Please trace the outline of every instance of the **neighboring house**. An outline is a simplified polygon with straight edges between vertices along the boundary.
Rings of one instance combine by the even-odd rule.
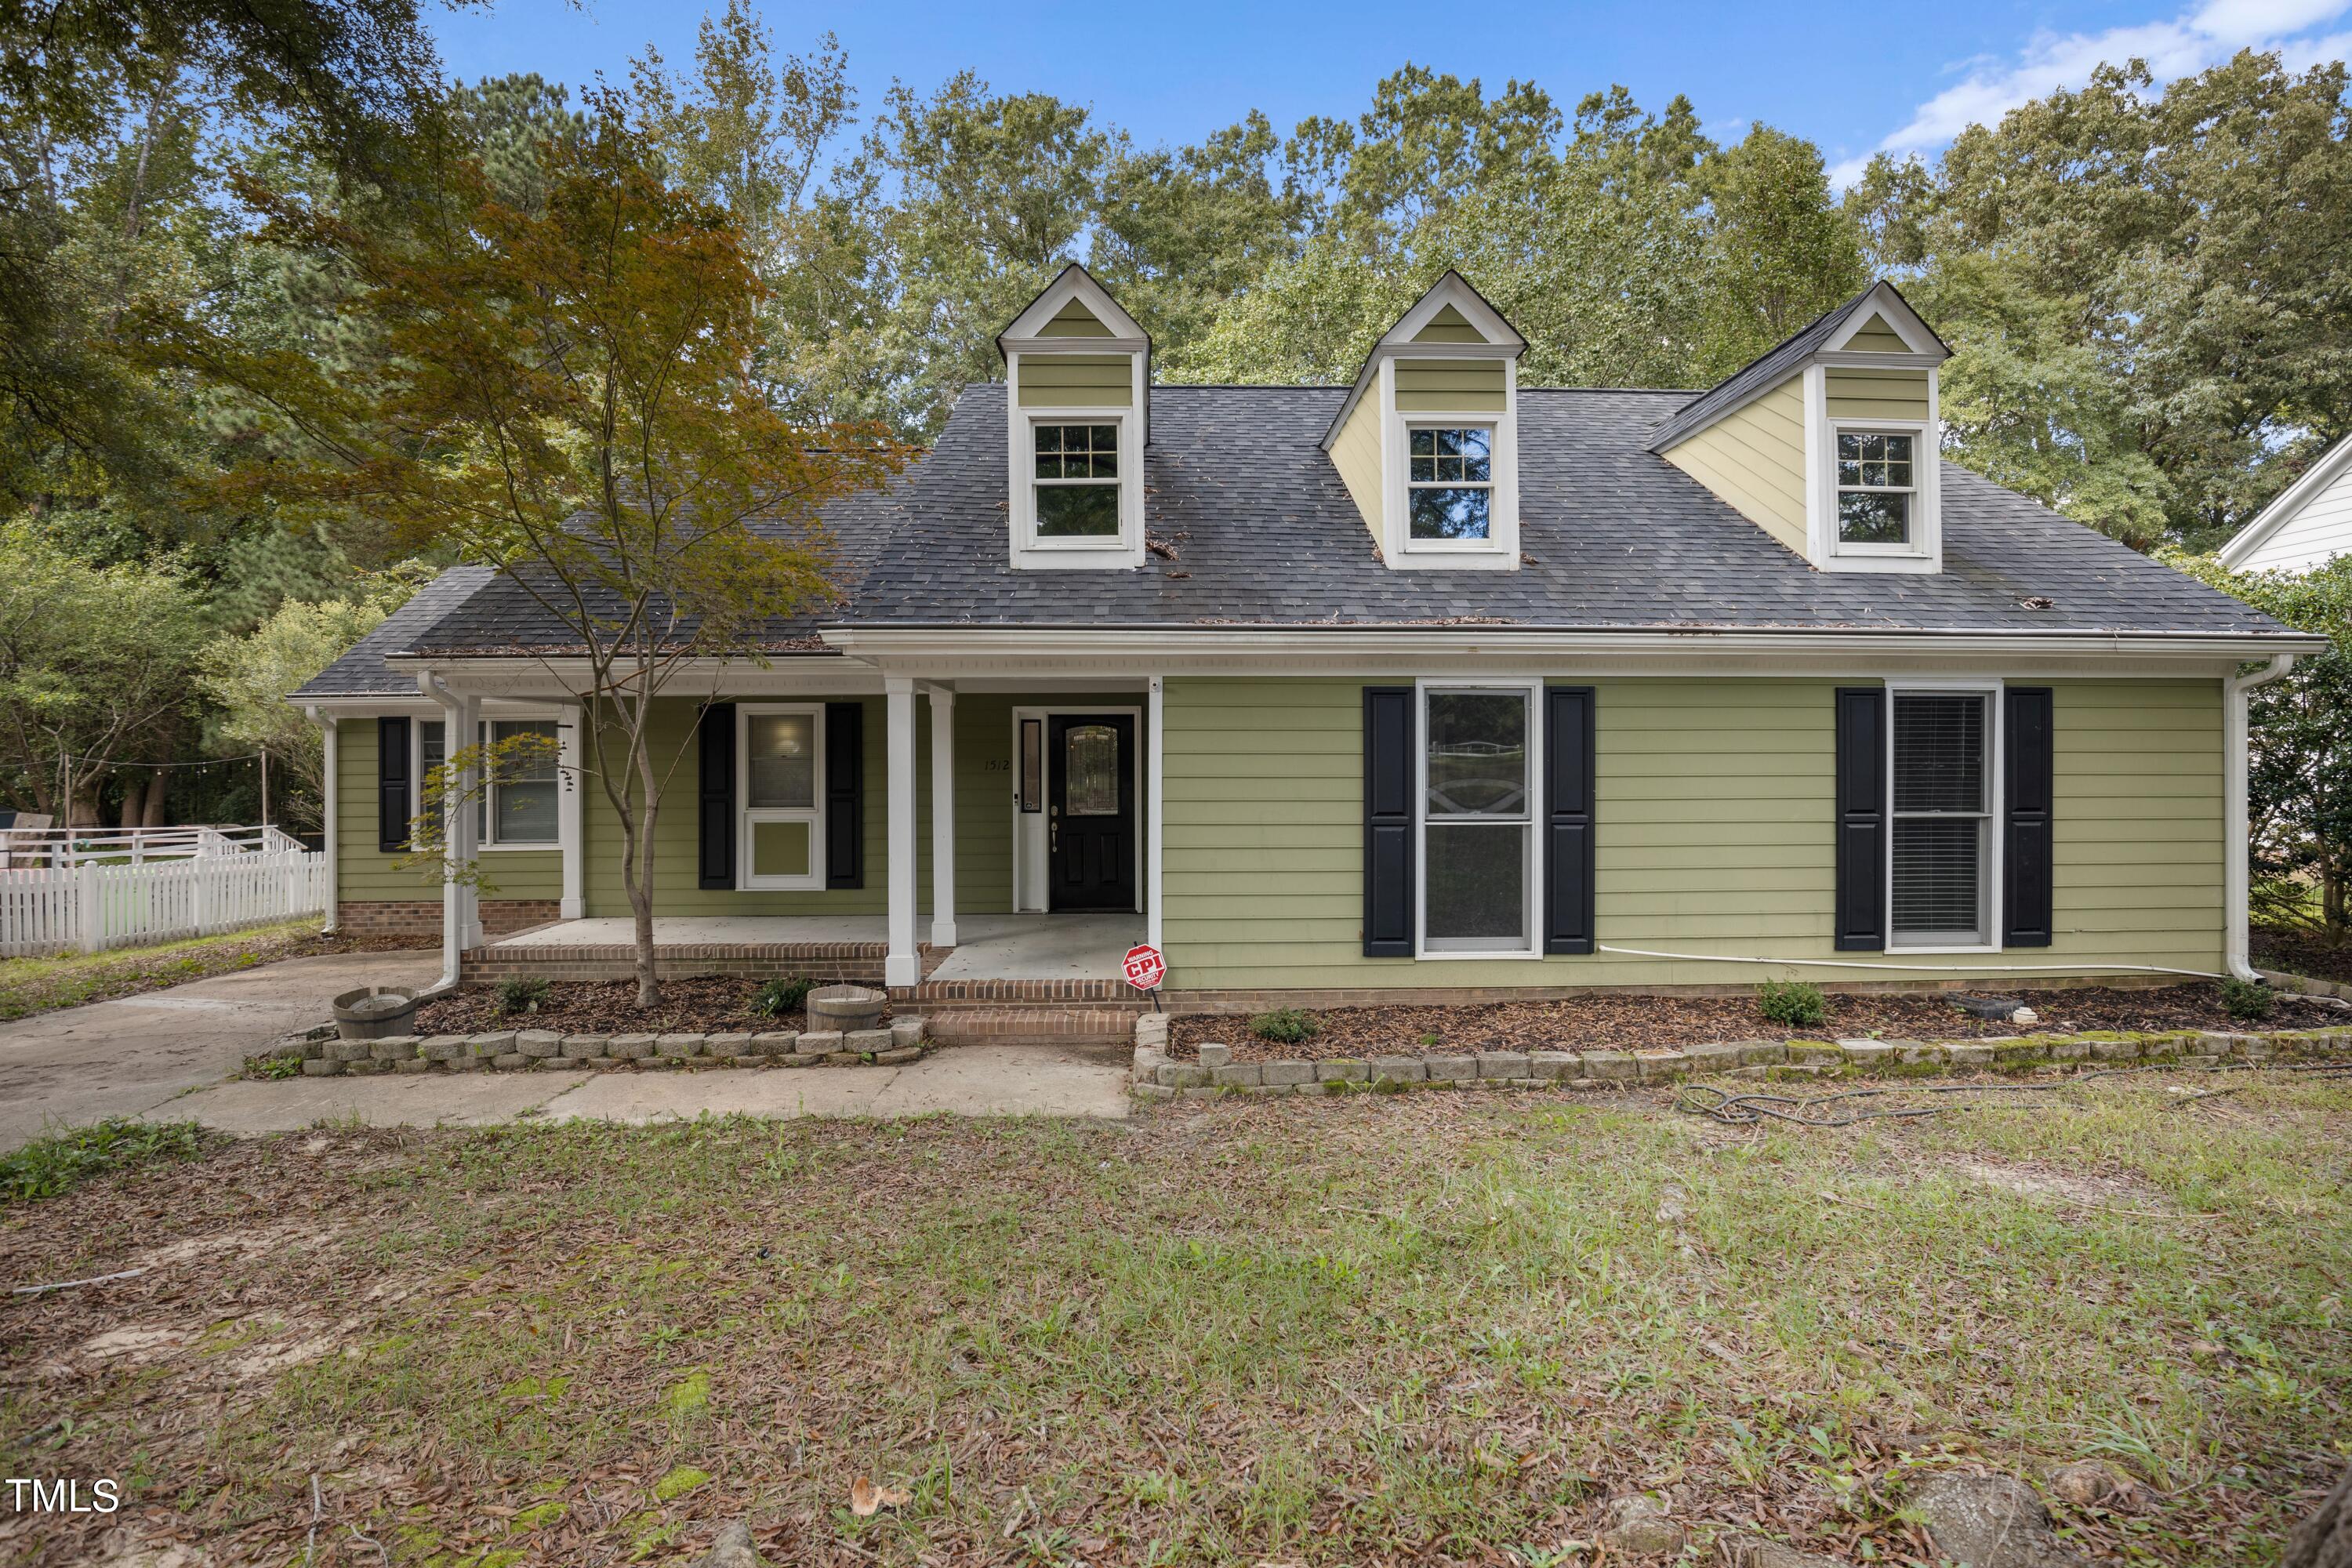
[[[2352,437],[2326,451],[2307,471],[2238,531],[2217,554],[2220,563],[2231,571],[2308,571],[2352,551]]]
[[[1520,335],[1460,277],[1447,275],[1394,326],[1350,387],[1155,385],[1146,333],[1083,269],[1072,267],[1002,334],[1006,383],[968,388],[934,447],[891,488],[827,514],[845,557],[843,607],[769,629],[770,657],[697,677],[718,701],[676,700],[661,738],[693,748],[660,819],[662,941],[778,965],[830,954],[909,986],[930,971],[983,981],[1073,973],[1021,957],[1025,933],[1100,931],[1090,975],[1137,935],[1165,949],[1171,989],[1210,1006],[1393,995],[1487,996],[1584,985],[1738,984],[1777,975],[1907,982],[2243,968],[2243,667],[2326,646],[1938,457],[1938,340],[1891,286],[1877,285],[1708,392],[1523,387]],[[476,823],[492,891],[426,884],[391,865],[448,727],[546,728],[578,759],[562,636],[509,579],[452,572],[296,697],[331,729],[340,921],[353,928],[445,922],[453,955],[490,931],[581,920],[494,951],[511,963],[624,940],[616,832],[598,789],[558,767],[499,784]]]

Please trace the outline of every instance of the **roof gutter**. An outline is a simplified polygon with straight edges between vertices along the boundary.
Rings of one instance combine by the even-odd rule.
[[[1836,654],[1932,648],[1939,652],[2019,656],[2159,652],[2178,657],[2249,659],[2323,651],[2329,644],[2321,637],[2298,632],[2199,634],[2091,630],[2021,634],[1949,628],[1822,631],[1811,628],[1636,630],[1493,625],[1179,627],[1106,625],[995,627],[950,623],[863,625],[824,629],[824,641],[855,657],[1021,652],[1076,657],[1129,656],[1148,652],[1221,654],[1297,652],[1394,657],[1407,642],[1412,654],[1512,652],[1569,657],[1688,652],[1727,654]]]

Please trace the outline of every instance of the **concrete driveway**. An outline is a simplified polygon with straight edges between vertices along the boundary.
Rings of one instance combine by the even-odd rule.
[[[402,952],[308,957],[0,1026],[0,1151],[13,1149],[54,1126],[83,1124],[111,1115],[190,1118],[236,1134],[296,1130],[324,1121],[415,1126],[483,1124],[525,1116],[640,1122],[735,1112],[765,1117],[953,1114],[1120,1117],[1127,1114],[1127,1052],[1096,1048],[1012,1046],[950,1047],[903,1067],[467,1074],[250,1081],[230,1078],[261,1044],[325,1018],[331,995],[362,984],[428,984],[439,972],[437,953]]]
[[[326,1020],[332,995],[366,984],[428,985],[440,972],[437,952],[409,951],[326,955],[288,960],[161,990],[0,1024],[0,1149],[14,1149],[54,1124],[82,1124],[111,1115],[132,1116],[154,1110],[193,1088],[217,1083],[262,1044],[300,1027]]]

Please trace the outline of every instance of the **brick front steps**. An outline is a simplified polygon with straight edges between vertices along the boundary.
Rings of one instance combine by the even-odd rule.
[[[352,1040],[337,1037],[330,1025],[288,1039],[247,1063],[251,1077],[289,1077],[282,1063],[296,1062],[301,1076],[316,1077],[446,1071],[707,1067],[804,1067],[819,1065],[897,1065],[920,1058],[934,1046],[922,1017],[903,1016],[881,1028],[851,1032],[582,1035],[537,1030]]]
[[[929,1020],[930,1037],[941,1044],[1122,1045],[1132,1038],[1137,1018],[1149,1013],[1149,1004],[1122,982],[1067,980],[935,980],[892,992],[892,1005],[919,1008]]]
[[[1232,1061],[1228,1048],[1203,1044],[1199,1061],[1177,1062],[1166,1058],[1167,1016],[1145,1015],[1136,1023],[1132,1094],[1142,1099],[1206,1098],[1226,1093],[1317,1094],[1415,1088],[1600,1088],[1729,1074],[1779,1079],[1928,1076],[1957,1070],[2028,1071],[2054,1063],[2149,1062],[2200,1066],[2285,1058],[2339,1058],[2352,1052],[2352,1029],[2241,1034],[2188,1030],[2154,1033],[2093,1032],[1941,1042],[1888,1040],[1720,1042],[1673,1049],[1505,1052],[1314,1060]]]

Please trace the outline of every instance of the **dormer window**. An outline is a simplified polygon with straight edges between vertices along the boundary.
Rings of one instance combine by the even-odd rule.
[[[1120,533],[1118,429],[1117,423],[1066,424],[1040,421],[1034,423],[1034,512],[1037,540],[1115,538]]]
[[[1840,546],[1907,546],[1911,543],[1910,526],[1916,493],[1915,437],[1906,432],[1856,430],[1841,426],[1836,435],[1837,516]]]
[[[1458,274],[1448,272],[1379,340],[1325,435],[1323,447],[1363,519],[1380,560],[1391,569],[1516,571],[1519,566],[1517,361],[1527,345],[1518,332]]]
[[[996,340],[1006,365],[1010,563],[1017,570],[1122,570],[1145,563],[1143,460],[1150,435],[1150,340],[1141,328],[1081,267],[1072,264],[1056,278]]]
[[[1486,542],[1489,538],[1492,501],[1492,427],[1481,426],[1409,426],[1409,465],[1408,482],[1411,538],[1417,542]]]

